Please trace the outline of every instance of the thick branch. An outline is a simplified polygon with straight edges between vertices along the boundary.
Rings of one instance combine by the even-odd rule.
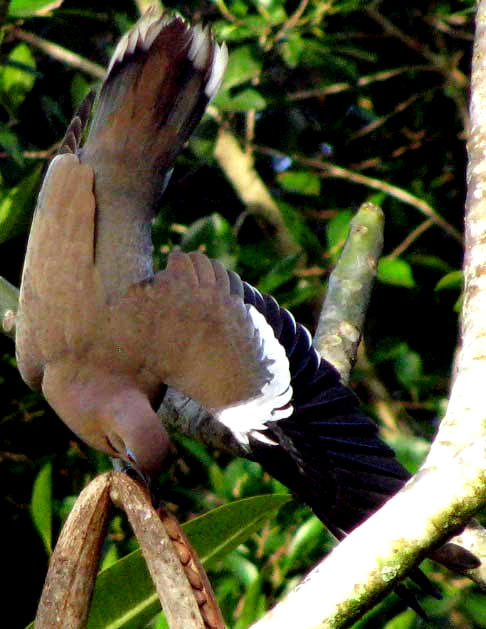
[[[329,279],[327,291],[314,340],[315,347],[324,358],[334,365],[341,375],[343,382],[348,380],[350,371],[355,359],[378,262],[383,243],[383,213],[379,207],[370,203],[364,203],[351,223],[350,233],[339,261]]]
[[[439,469],[426,469],[421,472],[380,510],[334,549],[327,559],[311,572],[301,585],[263,619],[255,624],[252,629],[279,629],[283,626],[297,626],[302,629],[317,627],[332,629],[349,626],[400,580],[414,564],[422,558],[427,548],[437,543],[478,510],[486,499],[486,438],[470,448]]]

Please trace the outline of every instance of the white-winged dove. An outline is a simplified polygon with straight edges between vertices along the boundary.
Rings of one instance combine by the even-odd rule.
[[[166,270],[153,275],[150,224],[174,160],[222,82],[227,56],[225,46],[218,47],[208,29],[190,28],[179,17],[161,17],[150,11],[120,40],[109,66],[86,142],[80,148],[80,137],[91,104],[84,105],[69,127],[60,151],[50,164],[39,197],[27,249],[16,328],[17,362],[24,380],[34,389],[41,389],[51,406],[74,432],[92,447],[129,462],[148,476],[161,469],[170,442],[153,407],[168,385],[197,401],[232,432],[250,457],[299,495],[338,538],[342,538],[402,487],[410,476],[379,436],[375,424],[361,412],[355,394],[341,383],[337,371],[315,352],[309,332],[271,297],[264,296],[219,263],[199,253],[171,253]],[[413,576],[427,589],[426,582],[416,570]]]

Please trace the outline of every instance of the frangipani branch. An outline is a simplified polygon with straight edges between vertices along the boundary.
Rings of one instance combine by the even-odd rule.
[[[155,510],[147,490],[123,472],[109,472],[96,477],[81,493],[64,526],[50,561],[49,568],[35,622],[36,629],[81,629],[85,627],[89,612],[91,597],[98,568],[98,564],[112,503],[125,511],[139,543],[148,568],[171,629],[222,629],[224,624],[208,580],[189,543],[174,517],[162,510]]]

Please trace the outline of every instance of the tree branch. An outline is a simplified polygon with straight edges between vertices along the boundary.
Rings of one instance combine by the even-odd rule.
[[[262,180],[254,168],[254,161],[252,155],[244,152],[240,146],[235,136],[227,129],[221,126],[218,133],[214,154],[220,166],[241,200],[250,212],[262,217],[274,230],[273,238],[279,251],[286,256],[300,252],[300,247],[292,237],[283,219],[279,208]]]
[[[364,203],[351,222],[350,232],[345,246],[337,264],[329,279],[326,295],[314,340],[314,344],[319,353],[339,371],[343,382],[347,382],[351,368],[355,361],[372,287],[376,273],[377,264],[383,245],[383,230],[384,218],[381,209],[372,203]]]

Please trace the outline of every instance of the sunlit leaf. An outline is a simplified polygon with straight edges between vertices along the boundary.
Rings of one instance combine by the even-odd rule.
[[[228,61],[228,65],[225,74],[223,85],[223,90],[228,90],[236,86],[251,80],[257,76],[261,70],[261,62],[256,56],[252,47],[248,46],[242,46],[231,50]]]
[[[287,191],[310,196],[319,196],[321,189],[321,180],[318,176],[306,171],[288,171],[277,174],[277,178],[281,186]]]
[[[49,462],[42,467],[37,476],[34,482],[31,501],[31,513],[34,524],[41,538],[48,553],[52,554],[52,464]]]
[[[302,37],[297,33],[291,33],[285,42],[283,42],[280,48],[281,55],[289,67],[293,68],[298,66],[300,60],[305,46]]]
[[[446,289],[462,289],[463,283],[463,274],[461,270],[457,270],[448,273],[441,278],[437,283],[434,290],[438,291]]]
[[[33,211],[35,199],[39,183],[42,167],[38,166],[16,186],[10,189],[7,193],[0,201],[0,243],[4,242],[18,235],[27,228]]]
[[[35,60],[29,47],[23,41],[13,48],[8,57],[9,62],[0,67],[0,89],[2,94],[2,98],[6,98],[10,107],[15,111],[17,110],[33,87],[36,79],[36,67]]]
[[[46,15],[55,9],[61,6],[64,0],[11,0],[9,4],[8,13],[8,17],[18,18],[22,17],[26,18],[30,17]]]
[[[240,91],[233,96],[227,91],[222,91],[214,101],[215,106],[224,111],[236,111],[261,110],[266,108],[266,101],[262,95],[256,90],[252,88],[248,88]]]
[[[378,265],[377,278],[384,283],[409,288],[413,288],[415,285],[411,267],[405,260],[398,258],[385,258],[380,258]]]

